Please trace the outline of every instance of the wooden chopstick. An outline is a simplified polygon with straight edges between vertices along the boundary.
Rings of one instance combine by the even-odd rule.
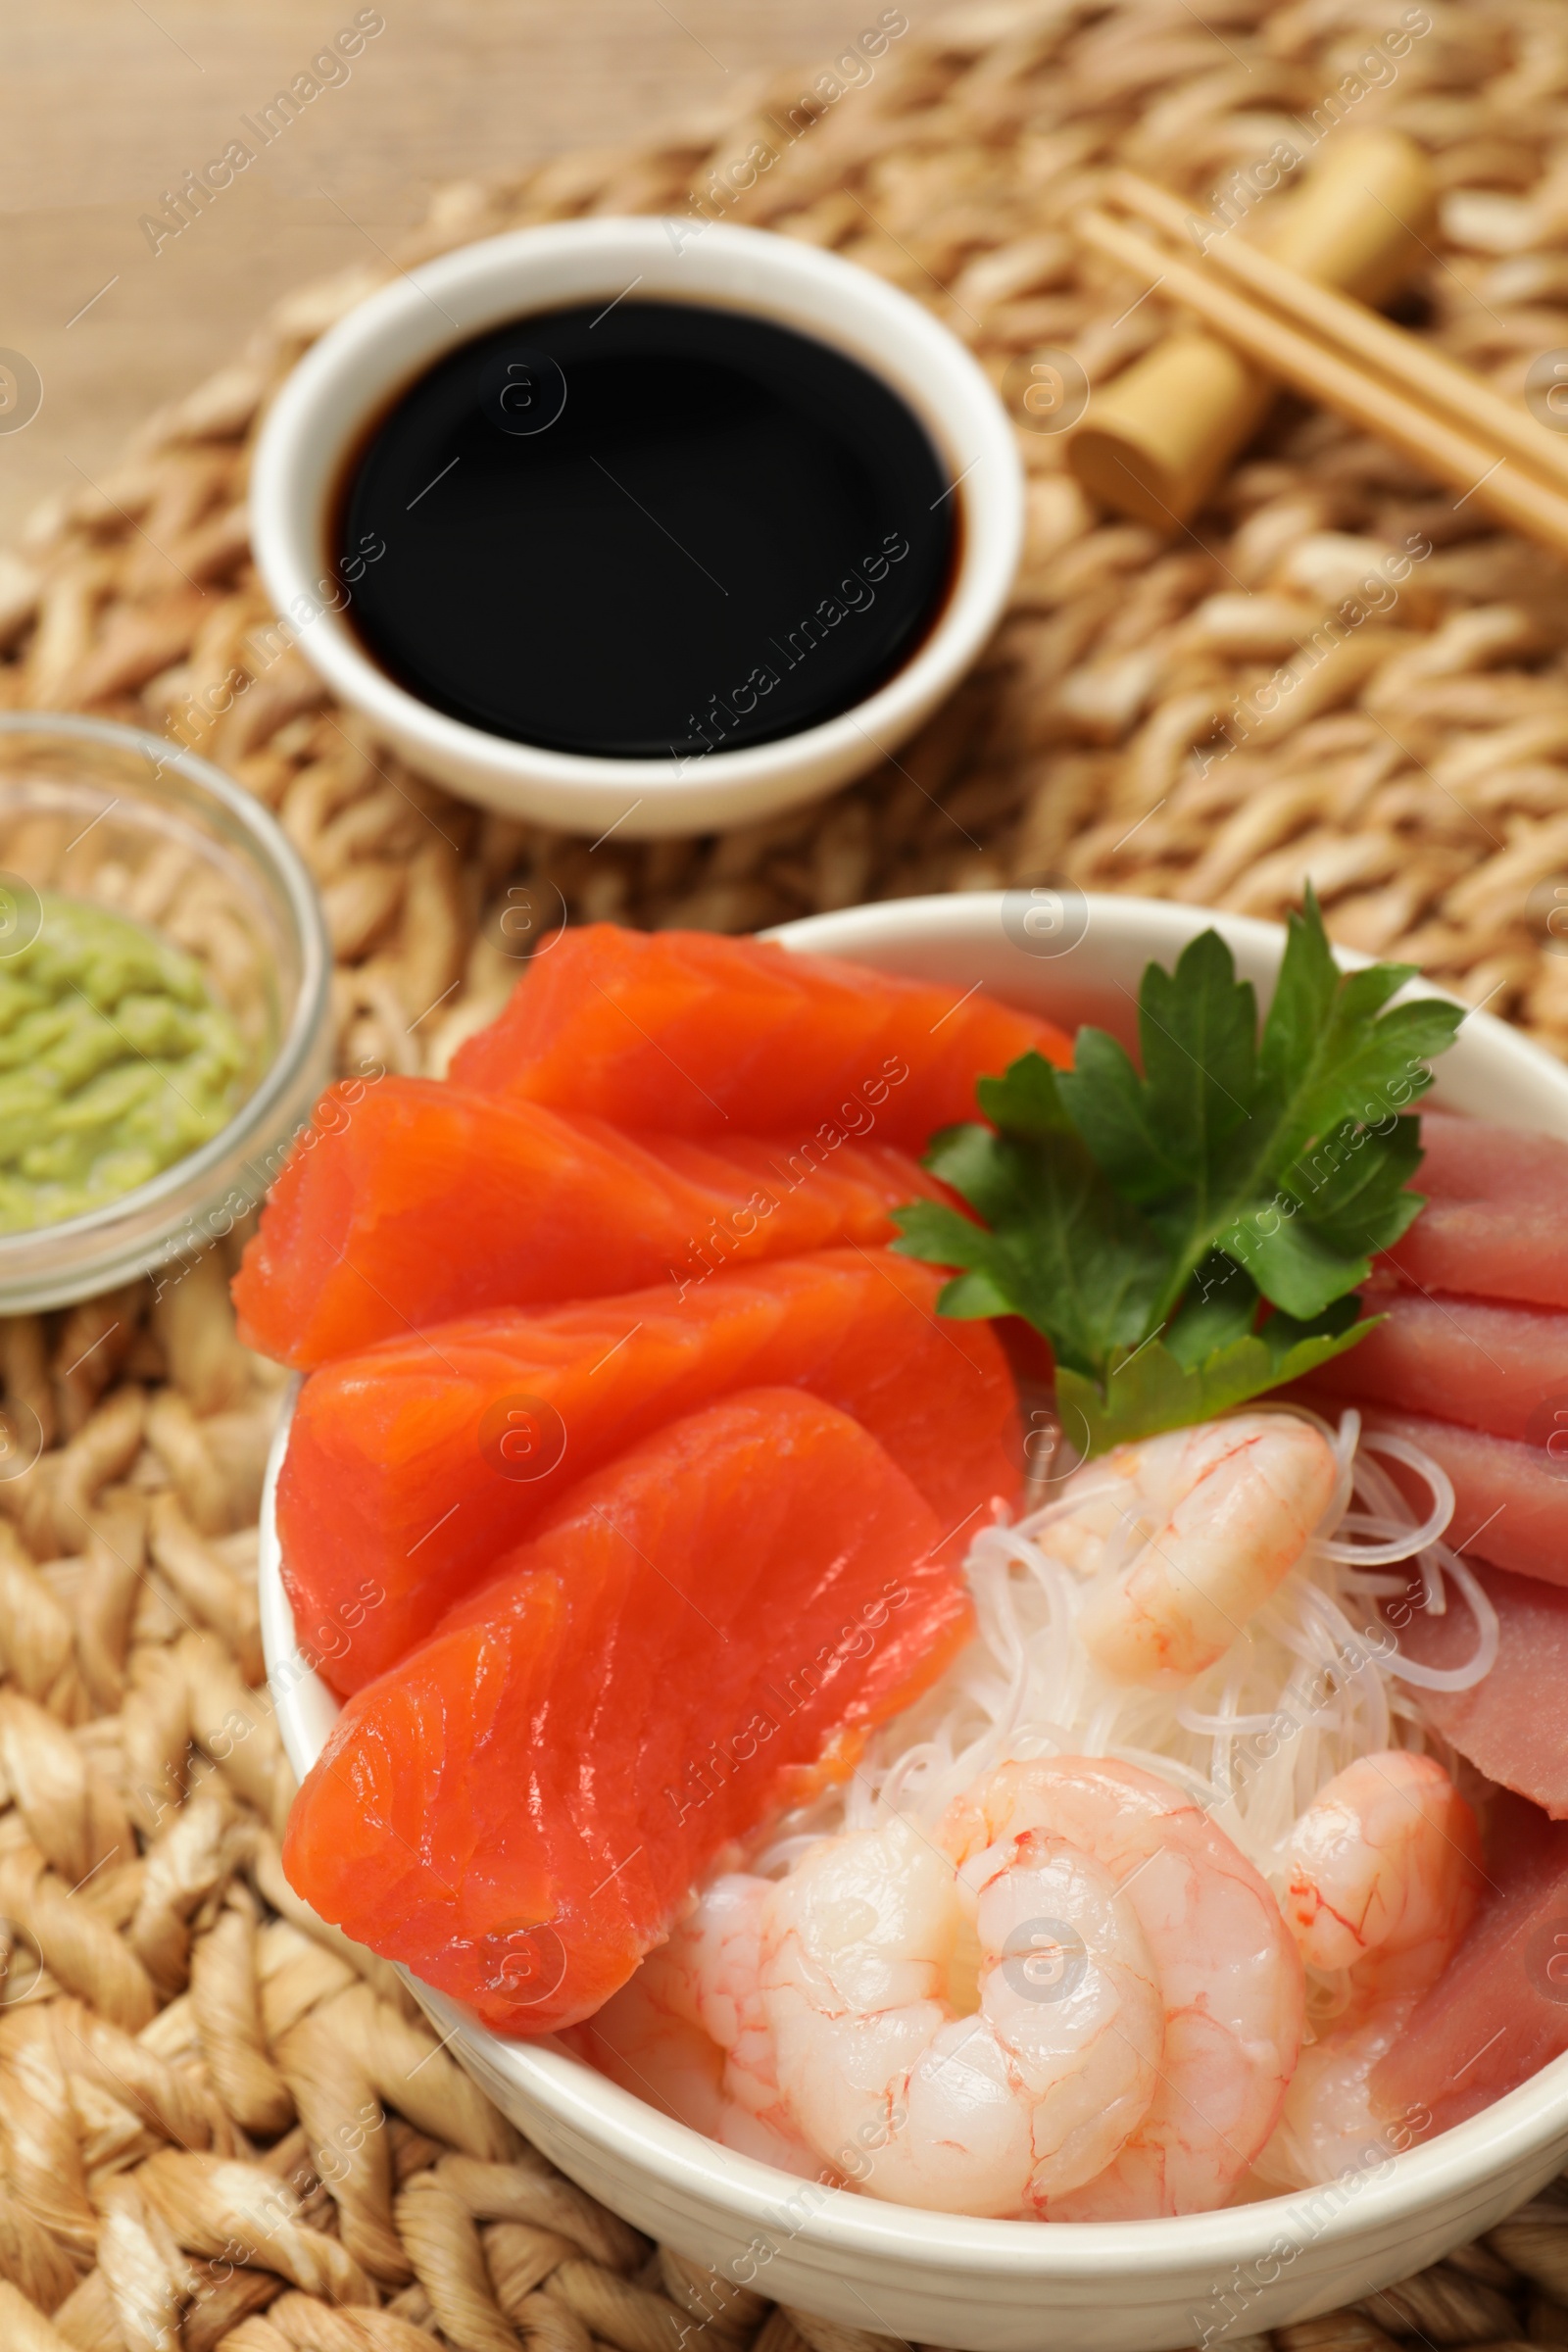
[[[1084,241],[1158,285],[1168,297],[1189,307],[1266,372],[1289,381],[1303,393],[1401,449],[1436,477],[1460,491],[1459,506],[1471,499],[1513,527],[1568,555],[1568,497],[1484,439],[1460,429],[1256,302],[1175,256],[1136,229],[1093,209],[1079,216],[1075,224]]]
[[[1202,262],[1241,281],[1278,310],[1367,362],[1405,391],[1418,405],[1443,409],[1463,428],[1519,458],[1531,470],[1568,487],[1568,444],[1476,376],[1347,296],[1301,274],[1239,236],[1215,236],[1203,249]],[[1174,195],[1134,173],[1118,172],[1107,191],[1118,205],[1149,220],[1177,240],[1190,240],[1188,210]]]

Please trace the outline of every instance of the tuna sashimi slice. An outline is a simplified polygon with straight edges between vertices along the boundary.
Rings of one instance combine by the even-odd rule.
[[[1374,2106],[1383,2118],[1406,2118],[1417,2134],[1447,2130],[1488,2106],[1568,2048],[1568,1823],[1552,1822],[1534,1805],[1501,1790],[1487,1810],[1485,1886],[1478,1913],[1459,1951],[1369,2080]]]
[[[1426,1450],[1452,1480],[1456,1507],[1446,1540],[1465,1554],[1563,1588],[1568,1582],[1568,1446],[1529,1446],[1428,1417],[1373,1407],[1366,1414],[1369,1428],[1391,1431]],[[1418,1509],[1425,1511],[1431,1499],[1424,1487],[1390,1464]],[[1304,1400],[1323,1406],[1322,1392],[1302,1386]]]
[[[669,1285],[540,1312],[501,1311],[435,1326],[313,1372],[300,1392],[276,1500],[284,1573],[299,1635],[339,1691],[360,1689],[402,1655],[529,1530],[564,1489],[662,1424],[745,1387],[800,1386],[854,1415],[880,1441],[936,1512],[941,1533],[960,1545],[993,1497],[1016,1495],[1021,1460],[1013,1385],[1000,1342],[986,1323],[940,1320],[934,1310],[942,1276],[886,1251],[845,1249],[714,1275],[677,1300]]]
[[[1568,1144],[1536,1133],[1423,1109],[1420,1127],[1425,1155],[1415,1180],[1429,1203],[1391,1254],[1394,1263],[1416,1287],[1568,1309]]]
[[[1499,1646],[1495,1663],[1477,1685],[1463,1691],[1419,1690],[1423,1716],[1485,1775],[1536,1802],[1555,1818],[1568,1817],[1568,1590],[1479,1564],[1473,1569],[1498,1615]],[[1441,1618],[1418,1609],[1398,1633],[1401,1653],[1440,1670],[1460,1667],[1476,1648],[1476,1629],[1468,1607],[1451,1604]]]
[[[842,1131],[920,1149],[936,1128],[975,1116],[975,1082],[1034,1048],[1066,1067],[1072,1048],[1060,1030],[975,991],[903,978],[838,959],[793,955],[769,943],[680,930],[649,934],[599,923],[562,933],[556,945],[531,962],[498,1020],[464,1044],[452,1064],[454,1082],[482,1092],[592,1113],[627,1127],[698,1134],[743,1132],[791,1137],[798,1146]]]
[[[1428,1415],[1540,1447],[1558,1426],[1551,1418],[1554,1403],[1562,1406],[1560,1449],[1564,1476],[1568,1478],[1568,1313],[1489,1302],[1473,1298],[1376,1290],[1366,1293],[1366,1309],[1386,1318],[1350,1349],[1313,1373],[1310,1384],[1327,1396],[1380,1403],[1398,1411]]]
[[[852,1765],[864,1730],[895,1712],[937,1679],[969,1632],[970,1608],[958,1572],[936,1559],[937,1519],[880,1446],[844,1413],[795,1390],[745,1393],[669,1427],[584,1481],[419,1649],[347,1704],[292,1810],[284,1855],[289,1882],[328,1921],[460,2000],[502,2034],[540,2034],[588,2017],[631,1975],[720,1849]]]
[[[314,1146],[296,1153],[274,1186],[232,1290],[247,1344],[304,1369],[416,1328],[496,1305],[548,1305],[669,1281],[676,1293],[722,1265],[781,1257],[843,1242],[878,1245],[890,1237],[889,1209],[940,1190],[909,1155],[874,1140],[807,1154],[738,1134],[704,1142],[675,1136],[626,1137],[599,1120],[530,1103],[511,1106],[444,1083],[389,1076],[351,1104],[333,1088],[319,1108]]]

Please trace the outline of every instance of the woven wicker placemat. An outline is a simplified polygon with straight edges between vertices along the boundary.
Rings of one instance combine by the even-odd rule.
[[[1062,876],[1275,915],[1313,878],[1340,940],[1413,959],[1465,995],[1568,1047],[1568,970],[1550,924],[1568,857],[1568,575],[1368,440],[1288,404],[1204,514],[1169,539],[1088,512],[1050,434],[1019,432],[1030,483],[1028,557],[1006,620],[969,684],[896,761],[816,808],[705,841],[578,843],[465,808],[378,748],[277,635],[250,564],[243,503],[248,447],[266,397],[313,337],[388,274],[391,265],[310,288],[277,308],[240,360],[150,423],[114,473],[53,500],[0,565],[0,706],[86,708],[164,730],[222,764],[277,812],[321,886],[337,956],[333,1019],[341,1061],[438,1071],[514,980],[519,891],[535,912],[743,929],[873,897]],[[49,1440],[33,1471],[0,1486],[0,2342],[85,2351],[416,2352],[435,2339],[469,2352],[673,2352],[709,2336],[716,2352],[866,2352],[881,2340],[790,2313],[642,2241],[529,2152],[424,2029],[390,1974],[302,1912],[279,1874],[276,1839],[292,1788],[261,1682],[253,1525],[276,1379],[236,1346],[218,1251],[154,1299],[146,1283],[58,1314],[0,1323],[0,1372]],[[1532,360],[1568,343],[1568,15],[1557,0],[1343,2],[1048,1],[978,9],[753,92],[739,110],[636,152],[569,156],[510,184],[446,189],[407,261],[515,223],[638,209],[757,222],[850,253],[929,303],[996,376],[1044,348],[1065,348],[1101,382],[1162,330],[1158,305],[1078,256],[1066,224],[1111,164],[1130,164],[1207,205],[1276,140],[1340,118],[1396,122],[1432,150],[1446,198],[1411,313],[1442,345],[1517,393]],[[1362,2308],[1276,2332],[1284,2352],[1568,2339],[1568,2191]],[[1411,542],[1425,547],[1396,599],[1331,648],[1311,635],[1328,609]],[[1249,2346],[1247,2303],[1218,2280],[1211,2324]],[[1294,689],[1260,717],[1250,692],[1284,661]]]

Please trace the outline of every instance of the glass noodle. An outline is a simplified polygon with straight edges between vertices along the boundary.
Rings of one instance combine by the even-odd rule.
[[[1323,1429],[1340,1464],[1335,1494],[1302,1558],[1216,1663],[1179,1690],[1157,1691],[1111,1683],[1073,1634],[1090,1580],[1052,1555],[1050,1531],[1097,1489],[1093,1464],[1076,1475],[1081,1483],[1012,1524],[990,1525],[975,1538],[965,1564],[979,1634],[932,1691],[876,1736],[853,1780],[788,1823],[758,1867],[784,1872],[812,1838],[837,1829],[869,1827],[892,1811],[931,1828],[953,1799],[1001,1760],[1054,1754],[1110,1754],[1152,1769],[1191,1794],[1277,1886],[1283,1841],[1295,1820],[1327,1781],[1359,1756],[1390,1746],[1442,1747],[1424,1728],[1413,1690],[1468,1689],[1490,1670],[1498,1649],[1495,1612],[1468,1567],[1443,1540],[1455,1504],[1450,1481],[1429,1456],[1397,1437],[1363,1430],[1359,1413],[1348,1409],[1336,1429],[1301,1407],[1251,1407],[1298,1412]],[[1475,1644],[1461,1667],[1436,1670],[1401,1654],[1396,1626],[1418,1610],[1444,1615],[1455,1595],[1474,1621]],[[1112,1538],[1106,1567],[1129,1562],[1146,1537],[1128,1514]],[[1431,1498],[1425,1513],[1413,1511],[1384,1463],[1391,1459],[1418,1477]]]

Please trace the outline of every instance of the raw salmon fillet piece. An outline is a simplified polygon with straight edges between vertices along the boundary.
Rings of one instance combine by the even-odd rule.
[[[1455,1489],[1455,1511],[1446,1540],[1467,1555],[1561,1587],[1568,1587],[1568,1403],[1565,1399],[1565,1417],[1545,1444],[1527,1445],[1432,1418],[1374,1407],[1367,1409],[1368,1427],[1394,1432],[1426,1450],[1447,1474]],[[1431,1500],[1424,1485],[1390,1462],[1389,1467],[1417,1509],[1424,1513]],[[1303,1400],[1323,1406],[1323,1394],[1302,1384]]]
[[[1568,1313],[1493,1302],[1475,1298],[1372,1290],[1366,1294],[1366,1308],[1387,1318],[1354,1347],[1310,1375],[1310,1385],[1323,1396],[1385,1405],[1396,1411],[1426,1415],[1523,1443],[1540,1437],[1544,1403],[1554,1396],[1563,1405],[1563,1474],[1568,1477]]]
[[[1523,1799],[1501,1790],[1487,1808],[1486,1882],[1476,1918],[1448,1968],[1415,2011],[1404,2033],[1370,2076],[1373,2106],[1384,2117],[1431,2112],[1430,2132],[1442,2132],[1481,2111],[1568,2048],[1568,1824],[1554,1822]]]
[[[936,1681],[971,1629],[969,1602],[957,1571],[937,1561],[938,1520],[882,1447],[846,1414],[794,1389],[748,1392],[666,1428],[577,1486],[421,1647],[347,1704],[292,1810],[283,1858],[290,1883],[326,1919],[458,1999],[503,2034],[541,2034],[589,2017],[632,1973],[719,1851],[852,1764],[861,1736]]]
[[[1013,1386],[1000,1343],[985,1323],[940,1320],[934,1310],[943,1276],[886,1252],[845,1249],[714,1275],[676,1301],[669,1285],[540,1312],[504,1310],[433,1327],[311,1373],[300,1392],[277,1493],[278,1532],[297,1634],[340,1692],[360,1689],[400,1657],[526,1533],[564,1488],[657,1427],[744,1387],[796,1385],[853,1414],[880,1441],[936,1512],[940,1533],[962,1546],[993,1497],[1017,1494],[1021,1459]]]
[[[1423,1109],[1420,1132],[1425,1155],[1414,1182],[1429,1203],[1389,1256],[1393,1264],[1416,1287],[1568,1310],[1568,1144],[1537,1133]]]
[[[1568,1590],[1476,1563],[1473,1570],[1498,1615],[1499,1646],[1495,1664],[1476,1686],[1463,1691],[1419,1690],[1423,1717],[1487,1776],[1533,1801],[1558,1820],[1568,1815]],[[1478,1635],[1471,1612],[1450,1590],[1450,1608],[1439,1618],[1418,1609],[1399,1631],[1400,1651],[1418,1662],[1445,1670],[1458,1667],[1474,1654]]]
[[[720,1265],[784,1257],[840,1242],[879,1245],[890,1237],[889,1209],[941,1190],[908,1154],[874,1141],[792,1159],[788,1147],[738,1135],[705,1142],[674,1136],[624,1136],[600,1120],[529,1103],[511,1106],[441,1082],[388,1076],[351,1106],[329,1089],[317,1144],[293,1157],[274,1186],[232,1290],[246,1344],[303,1369],[423,1326],[496,1305],[547,1305],[671,1281],[676,1292]]]
[[[791,954],[770,943],[680,930],[649,934],[599,923],[565,932],[529,965],[499,1019],[462,1046],[451,1068],[454,1082],[486,1093],[593,1113],[624,1126],[695,1134],[745,1132],[790,1137],[801,1146],[832,1129],[920,1149],[937,1128],[975,1116],[975,1082],[1032,1049],[1067,1067],[1071,1043],[1053,1025],[961,987],[909,980],[838,959]]]

